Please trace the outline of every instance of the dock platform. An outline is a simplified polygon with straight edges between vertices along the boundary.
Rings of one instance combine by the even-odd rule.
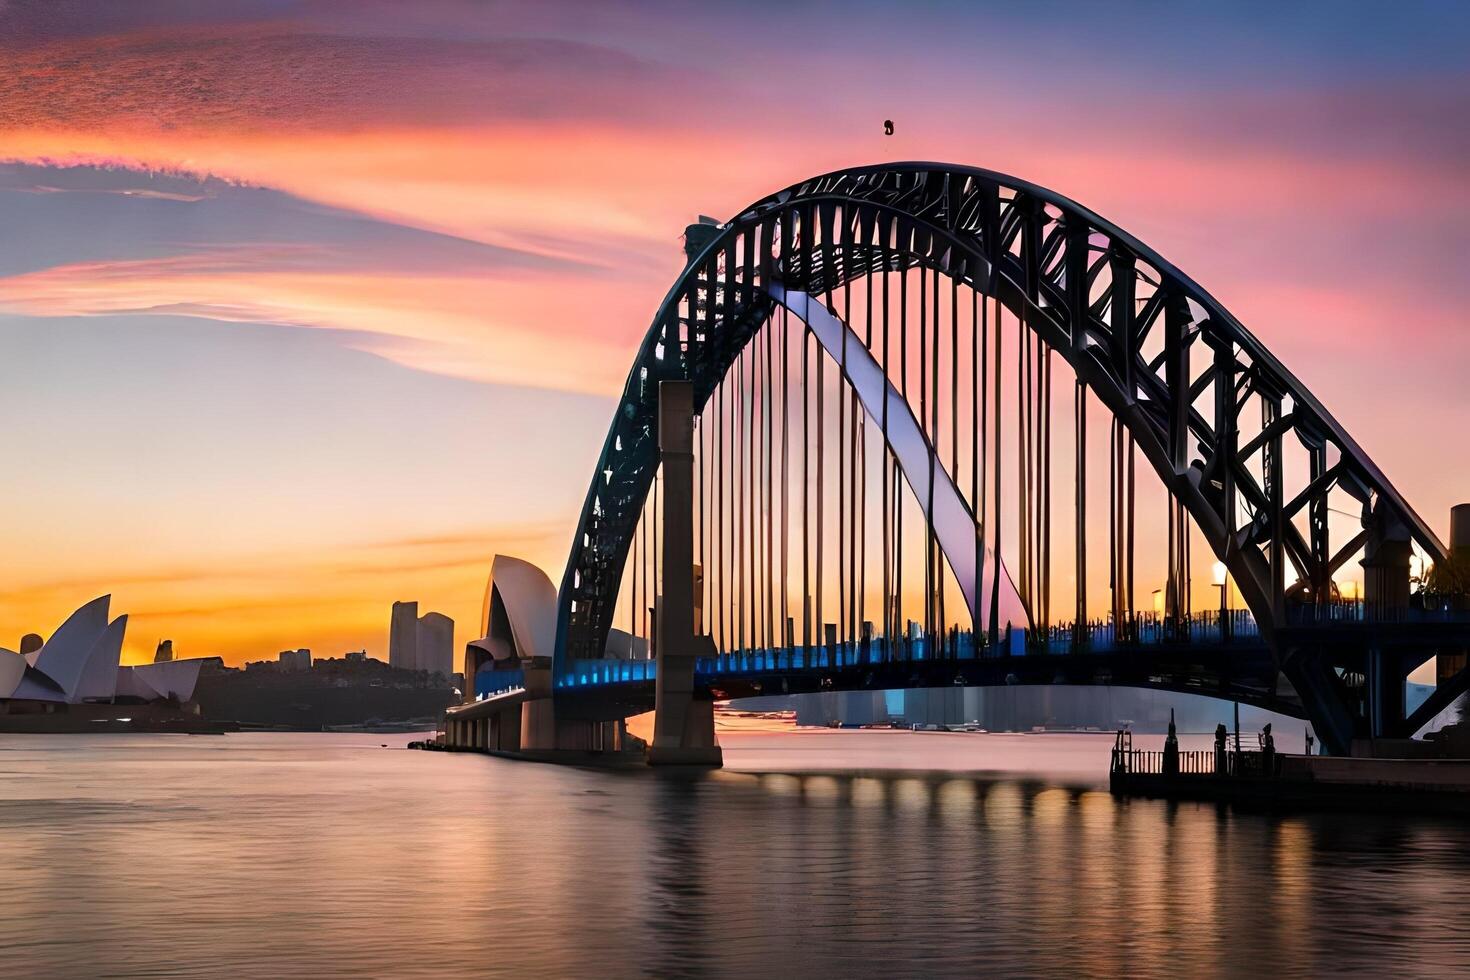
[[[1115,796],[1219,802],[1276,809],[1328,809],[1404,813],[1470,813],[1470,759],[1394,759],[1305,755],[1217,748],[1213,751],[1134,750],[1127,732],[1120,732],[1112,752],[1109,787]]]

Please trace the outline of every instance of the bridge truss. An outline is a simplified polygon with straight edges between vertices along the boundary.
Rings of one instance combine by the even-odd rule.
[[[566,678],[578,663],[645,654],[655,628],[658,585],[658,383],[691,382],[698,425],[697,599],[711,656],[914,643],[930,657],[956,655],[963,642],[977,658],[1058,650],[1070,657],[1156,638],[1163,644],[1251,644],[1268,650],[1276,672],[1250,699],[1310,717],[1334,748],[1373,724],[1367,692],[1385,633],[1344,630],[1396,605],[1391,587],[1416,553],[1426,564],[1444,559],[1445,548],[1367,455],[1306,388],[1212,296],[1139,240],[1074,202],[1028,182],[978,169],[915,162],[845,170],[805,181],[762,199],[722,226],[694,226],[688,265],[661,305],[631,369],[581,514],[560,594],[555,671]],[[1216,604],[1195,602],[1201,560],[1229,570]],[[1394,655],[1389,685],[1440,647],[1441,636]],[[1139,521],[1139,459],[1158,480],[1142,491],[1151,521]],[[1356,558],[1367,561],[1364,586],[1344,594]],[[1139,602],[1140,565],[1147,585],[1160,584],[1153,602]],[[1401,711],[1383,724],[1402,728],[1416,719]],[[1237,591],[1250,619],[1230,609]]]

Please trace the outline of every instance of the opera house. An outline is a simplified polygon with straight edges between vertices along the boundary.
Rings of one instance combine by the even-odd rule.
[[[102,596],[80,607],[44,642],[32,634],[23,639],[21,652],[0,648],[0,731],[62,732],[179,727],[196,713],[188,711],[203,660],[173,660],[138,666],[123,666],[119,663],[127,620],[125,614],[109,621],[110,596]]]
[[[622,722],[555,717],[551,698],[553,649],[556,640],[558,591],[544,571],[529,562],[505,555],[495,555],[482,606],[481,638],[469,642],[464,649],[464,702],[446,711],[445,728],[431,744],[436,747],[470,748],[534,758],[551,757],[558,751],[622,749],[642,745],[629,738]],[[650,666],[648,641],[615,628],[610,630],[604,653],[607,659],[641,661],[640,668]]]

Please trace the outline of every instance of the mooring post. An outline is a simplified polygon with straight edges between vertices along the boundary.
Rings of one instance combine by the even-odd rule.
[[[654,737],[647,753],[650,765],[722,765],[722,753],[714,738],[713,702],[694,698],[695,642],[693,526],[693,390],[690,382],[664,381],[659,384],[658,434],[663,485],[662,598],[658,633]]]

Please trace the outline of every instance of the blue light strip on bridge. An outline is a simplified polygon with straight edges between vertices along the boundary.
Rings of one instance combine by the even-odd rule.
[[[1009,641],[993,652],[982,643],[977,647],[971,632],[963,630],[949,638],[947,650],[935,651],[934,638],[920,637],[892,642],[876,637],[869,644],[851,643],[830,647],[744,650],[696,659],[696,676],[706,681],[713,678],[812,670],[835,669],[943,659],[961,662],[1037,653],[1064,657],[1077,652],[1100,654],[1172,644],[1213,643],[1223,642],[1218,617],[1205,614],[1174,623],[1151,617],[1141,617],[1134,627],[1134,637],[1119,642],[1111,623],[1090,626],[1086,644],[1080,651],[1075,647],[1071,625],[1054,626],[1044,640],[1019,630],[1012,631]],[[656,679],[656,662],[603,659],[572,660],[567,673],[556,681],[557,689],[594,688],[627,683],[647,683]],[[1232,612],[1230,639],[1255,640],[1260,634],[1247,610]]]

